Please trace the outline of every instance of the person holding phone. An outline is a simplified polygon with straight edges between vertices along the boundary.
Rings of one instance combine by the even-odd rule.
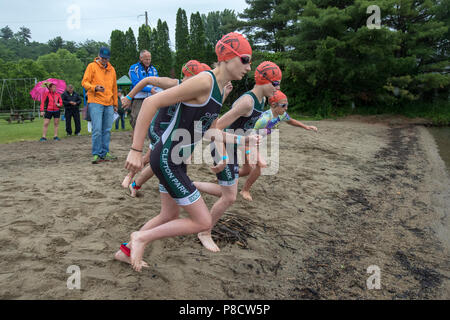
[[[114,114],[118,107],[118,91],[116,81],[116,73],[114,68],[109,61],[111,53],[109,48],[102,47],[97,58],[93,62],[89,64],[86,70],[82,81],[82,85],[87,91],[88,95],[89,113],[92,125],[92,164],[96,164],[103,161],[112,161],[118,159],[110,153],[109,149],[110,137]]]

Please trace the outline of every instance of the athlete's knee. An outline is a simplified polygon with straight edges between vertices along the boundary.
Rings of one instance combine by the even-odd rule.
[[[203,232],[211,229],[212,227],[212,216],[208,213],[207,215],[203,215],[201,218],[196,221],[198,228],[197,232]]]
[[[225,204],[225,205],[229,206],[233,205],[237,198],[237,194],[234,192],[228,192],[226,193],[222,193],[222,200]]]

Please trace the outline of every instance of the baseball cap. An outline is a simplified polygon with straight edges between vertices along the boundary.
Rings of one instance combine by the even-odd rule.
[[[111,55],[110,49],[107,47],[101,47],[99,53],[99,57],[104,58],[105,58],[109,59]]]

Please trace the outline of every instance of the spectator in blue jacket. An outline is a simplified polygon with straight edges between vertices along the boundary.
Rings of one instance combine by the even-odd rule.
[[[143,79],[150,76],[157,77],[159,76],[157,71],[155,67],[151,64],[151,53],[147,50],[142,50],[140,53],[140,61],[130,67],[129,72],[129,76],[132,82],[132,87],[131,89],[135,86]],[[143,90],[136,94],[131,103],[130,123],[132,128],[134,134],[134,129],[139,112],[144,99],[148,97],[157,92],[154,86],[147,85]]]

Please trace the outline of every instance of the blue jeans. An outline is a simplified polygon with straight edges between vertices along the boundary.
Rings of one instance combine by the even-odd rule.
[[[92,127],[92,155],[97,155],[104,158],[109,151],[109,147],[112,124],[113,124],[114,111],[113,106],[104,106],[99,104],[90,103],[88,109],[90,114]]]
[[[119,116],[116,121],[115,124],[115,129],[118,130],[119,126],[119,121],[121,121],[121,125],[122,129],[125,129],[125,125],[124,114],[119,114]]]

